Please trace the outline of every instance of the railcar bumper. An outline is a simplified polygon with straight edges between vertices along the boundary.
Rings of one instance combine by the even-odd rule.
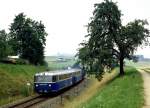
[[[47,93],[51,92],[51,85],[49,84],[35,84],[34,87],[35,92],[40,93]]]

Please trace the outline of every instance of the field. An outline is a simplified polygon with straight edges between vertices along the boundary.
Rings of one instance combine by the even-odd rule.
[[[125,60],[125,64],[128,66],[131,66],[137,68],[145,68],[150,66],[150,61],[143,61],[135,62],[137,63],[127,60]]]
[[[143,85],[142,87],[143,81],[140,74],[135,68],[128,67],[127,69],[126,67],[126,75],[123,77],[119,77],[114,80],[104,87],[97,92],[94,96],[84,103],[79,105],[78,108],[141,108],[144,102],[143,89]]]
[[[72,101],[74,100],[73,98],[69,103],[69,107],[74,108],[78,107],[79,108],[121,108],[118,106],[128,106],[124,108],[140,108],[140,107],[143,103],[143,92],[141,75],[137,72],[135,68],[126,68],[126,75],[123,77],[119,77],[114,80],[104,87],[103,88],[99,87],[99,82],[96,81],[96,79],[92,79],[93,84],[92,84],[91,88],[88,88],[87,94],[86,92],[82,95],[76,98],[75,99],[76,100],[77,99],[81,101]],[[27,96],[32,95],[34,94],[33,89],[33,77],[36,72],[39,72],[44,71],[48,68],[44,66],[22,65],[4,64],[0,63],[0,105],[2,105]],[[48,66],[49,70],[55,70],[64,69],[70,66],[70,67],[77,61],[72,57],[63,57],[49,56],[45,58],[48,63]],[[141,67],[147,67],[150,63],[148,62],[143,62],[135,63],[128,61],[127,60],[126,65],[140,68]],[[29,83],[32,85],[28,86],[27,87],[27,83]],[[75,106],[71,106],[71,104],[73,105]],[[123,108],[125,107],[120,107]]]
[[[64,57],[52,56],[48,56],[44,58],[46,59],[44,60],[46,60],[48,64],[48,68],[51,70],[55,70],[66,69],[68,67],[74,66],[73,65],[76,61],[74,57],[62,56]]]

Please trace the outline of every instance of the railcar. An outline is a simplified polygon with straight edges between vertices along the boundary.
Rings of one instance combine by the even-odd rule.
[[[67,70],[51,71],[43,72],[35,74],[34,79],[34,88],[35,92],[42,94],[42,93],[46,93],[57,92],[63,89],[73,85],[77,83],[83,79],[85,74],[81,69],[69,69]]]

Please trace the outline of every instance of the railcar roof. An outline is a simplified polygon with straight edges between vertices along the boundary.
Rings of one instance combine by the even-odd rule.
[[[37,73],[34,75],[36,76],[49,75],[47,76],[51,75],[50,76],[56,75],[60,75],[64,74],[73,73],[79,71],[81,71],[81,69],[70,69],[66,70],[58,70],[52,71],[48,71]]]

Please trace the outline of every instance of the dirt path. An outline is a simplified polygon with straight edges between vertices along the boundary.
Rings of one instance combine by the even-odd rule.
[[[145,102],[143,108],[150,108],[150,73],[148,73],[143,70],[139,69],[139,71],[142,75],[144,83],[143,87],[144,85],[144,96]]]

